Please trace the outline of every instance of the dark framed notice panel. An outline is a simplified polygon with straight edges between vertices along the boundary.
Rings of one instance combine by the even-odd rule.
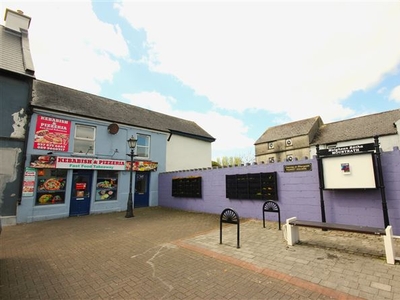
[[[373,157],[373,153],[367,152],[365,153],[352,155],[330,156],[322,158],[324,189],[376,189],[377,187]]]

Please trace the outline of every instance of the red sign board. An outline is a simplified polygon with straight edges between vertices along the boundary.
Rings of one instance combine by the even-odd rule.
[[[67,120],[44,116],[39,115],[37,119],[35,132],[34,149],[48,150],[61,151],[68,152],[68,143],[70,135],[71,122]]]
[[[85,190],[86,188],[86,183],[76,183],[76,190]]]

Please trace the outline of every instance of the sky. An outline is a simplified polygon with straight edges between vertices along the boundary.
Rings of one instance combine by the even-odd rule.
[[[212,159],[236,156],[246,159],[254,156],[254,143],[270,127],[317,116],[327,123],[400,108],[400,1],[239,1],[220,0],[186,1],[149,0],[145,1],[15,1],[1,0],[2,25],[6,8],[23,11],[31,20],[29,31],[30,46],[37,79],[65,86],[195,122],[217,140],[212,145]]]

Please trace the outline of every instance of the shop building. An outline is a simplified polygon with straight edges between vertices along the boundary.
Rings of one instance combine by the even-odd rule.
[[[14,11],[6,9],[4,16],[5,26],[0,25],[0,144],[0,223],[4,226],[15,225],[16,219],[15,217],[18,203],[21,201],[21,183],[22,185],[26,140],[27,136],[26,131],[29,120],[29,104],[31,97],[32,82],[35,77],[35,71],[30,52],[28,34],[31,18],[23,14],[23,11]]]
[[[134,207],[158,206],[158,173],[167,171],[167,160],[173,160],[168,163],[170,169],[179,168],[181,161],[190,161],[191,165],[187,164],[186,168],[202,168],[211,166],[211,144],[215,139],[195,123],[83,92],[34,79],[33,84],[31,105],[32,113],[26,151],[26,158],[22,191],[22,199],[17,211],[17,223],[33,222],[42,220],[126,210],[130,187],[130,149],[126,140],[132,137],[138,140],[134,152],[132,186]],[[179,151],[175,158],[173,149],[192,149],[185,159]]]

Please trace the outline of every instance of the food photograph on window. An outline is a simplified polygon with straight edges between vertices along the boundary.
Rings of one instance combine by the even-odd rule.
[[[99,171],[98,173],[98,177],[96,187],[96,196],[95,200],[97,201],[112,200],[117,200],[118,174],[118,172],[110,171]]]
[[[54,204],[58,204],[65,203],[65,190],[67,170],[43,169],[38,170],[37,195],[36,204],[39,205]]]

